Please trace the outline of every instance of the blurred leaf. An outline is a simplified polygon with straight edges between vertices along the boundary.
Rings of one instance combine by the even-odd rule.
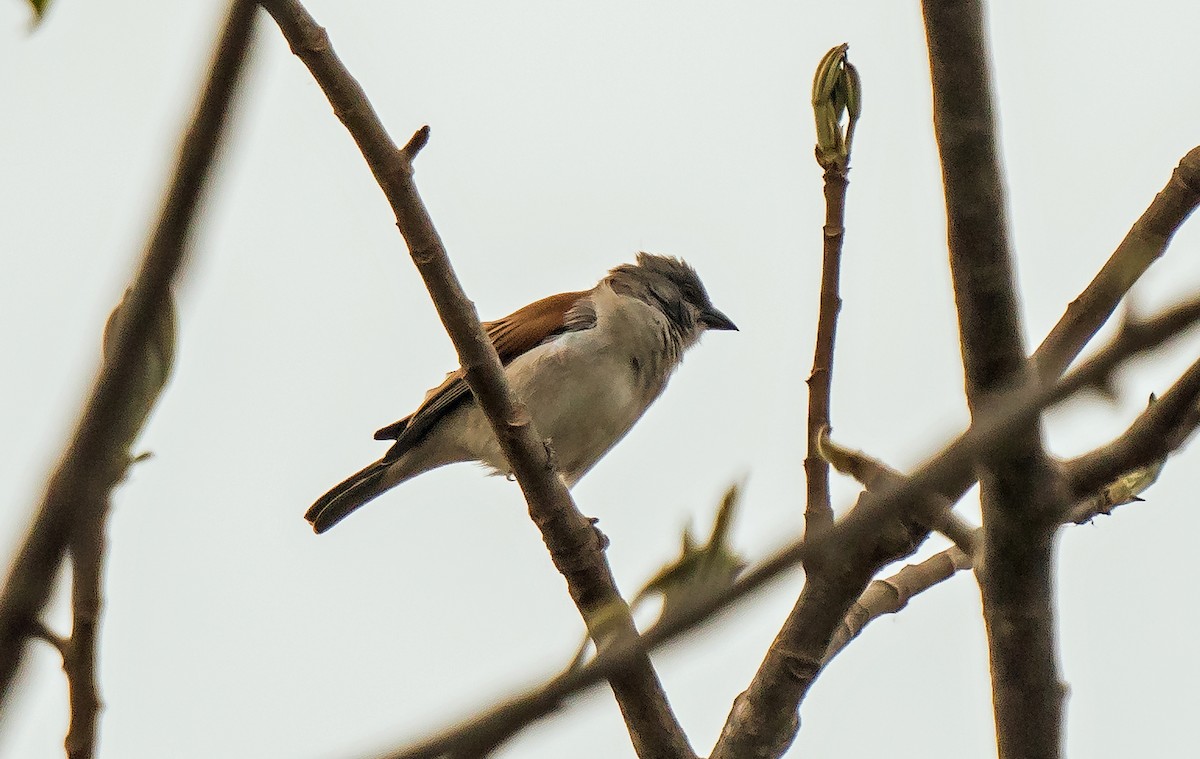
[[[708,541],[702,545],[697,545],[690,529],[686,527],[682,535],[680,556],[657,572],[635,596],[631,604],[634,609],[641,603],[657,594],[662,600],[661,619],[728,588],[746,566],[744,559],[727,545],[727,538],[740,497],[740,486],[734,483],[727,491],[717,512]]]
[[[638,606],[657,594],[662,598],[662,607],[658,620],[728,588],[747,565],[740,555],[728,548],[727,539],[740,496],[740,485],[734,484],[725,493],[715,518],[708,542],[698,547],[690,528],[685,528],[681,540],[681,551],[678,558],[666,565],[640,589],[629,606],[629,613],[634,612]],[[595,629],[603,630],[615,613],[626,613],[623,602],[599,610],[590,625]],[[571,671],[584,663],[591,639],[586,635],[567,669]]]
[[[121,444],[121,451],[128,457],[129,451],[153,409],[162,390],[170,376],[175,358],[176,327],[174,305],[169,297],[156,306],[153,316],[149,340],[137,365],[137,370],[131,379],[132,387],[117,439]],[[109,317],[104,330],[103,345],[106,361],[115,349],[117,337],[124,327],[123,320],[129,295],[128,291]]]
[[[35,16],[35,24],[42,20],[50,4],[50,0],[28,0],[30,6]]]
[[[1144,467],[1134,470],[1123,475],[1105,488],[1104,494],[1106,502],[1112,507],[1143,500],[1138,496],[1156,482],[1166,462],[1165,457]]]
[[[1143,500],[1138,496],[1155,483],[1166,463],[1167,455],[1147,465],[1127,472],[1105,487],[1102,493],[1105,502],[1110,508]],[[1156,394],[1151,394],[1147,405],[1152,407],[1157,400]]]

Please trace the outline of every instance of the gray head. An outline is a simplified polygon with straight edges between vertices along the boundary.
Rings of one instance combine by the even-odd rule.
[[[657,308],[665,315],[672,330],[684,347],[691,344],[706,330],[736,330],[734,323],[712,304],[703,285],[694,269],[681,259],[642,252],[637,255],[635,264],[623,264],[613,269],[607,279],[610,286],[618,293],[635,297]]]

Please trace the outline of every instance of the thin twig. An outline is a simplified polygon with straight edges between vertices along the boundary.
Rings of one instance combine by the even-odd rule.
[[[807,421],[808,450],[804,463],[807,487],[805,530],[814,536],[831,525],[834,518],[829,489],[829,465],[820,453],[820,436],[831,427],[831,405],[832,377],[838,313],[841,309],[840,286],[841,259],[845,233],[844,220],[853,130],[861,109],[861,97],[858,74],[847,58],[848,45],[842,44],[829,51],[821,61],[814,79],[812,102],[817,125],[816,160],[823,170],[825,206],[826,211],[822,234],[822,263],[813,365],[807,383],[809,391]],[[842,122],[848,109],[848,122],[844,128]]]
[[[480,755],[503,742],[533,722],[559,708],[568,697],[604,680],[611,672],[621,670],[629,661],[684,634],[784,574],[817,552],[874,536],[886,519],[920,510],[924,494],[942,492],[960,479],[982,452],[995,447],[1043,409],[1059,403],[1083,390],[1104,384],[1118,365],[1178,335],[1200,322],[1200,297],[1177,306],[1143,323],[1126,325],[1111,342],[1054,387],[1024,387],[997,399],[991,412],[942,449],[938,454],[900,483],[890,484],[836,522],[828,532],[814,539],[801,538],[781,548],[742,574],[735,584],[656,624],[635,641],[621,642],[600,652],[588,665],[556,677],[543,686],[470,717],[421,743],[387,754],[388,759],[413,759],[456,755],[469,749]]]
[[[45,623],[40,620],[36,620],[31,626],[30,633],[31,638],[43,640],[54,648],[64,660],[68,654],[69,642],[63,637],[53,632]]]
[[[105,533],[109,503],[106,493],[99,497],[102,509],[75,522],[69,543],[72,571],[72,632],[64,657],[63,667],[68,680],[70,719],[65,744],[68,759],[91,759],[96,753],[97,731],[102,704],[97,676],[97,652],[101,605],[103,561],[106,547]]]
[[[136,375],[169,302],[170,287],[185,263],[188,244],[212,164],[222,143],[229,109],[251,44],[254,2],[233,0],[209,73],[192,120],[184,134],[173,174],[155,226],[125,302],[123,318],[97,376],[80,419],[49,482],[40,507],[12,565],[0,597],[0,706],[2,710],[24,651],[23,645],[51,592],[53,580],[61,564],[74,522],[89,519],[103,509],[100,500],[111,485],[113,455],[123,455],[129,414],[137,412]]]
[[[974,417],[985,411],[996,394],[1034,381],[1022,342],[1020,316],[1008,237],[1005,194],[999,161],[982,0],[923,0],[922,6],[930,58],[935,135],[942,166],[951,270],[957,307],[968,403]],[[1059,677],[1054,607],[1051,583],[1057,518],[1065,504],[1056,471],[1045,454],[1038,418],[1032,416],[1007,444],[981,459],[981,498],[984,524],[983,563],[978,572],[988,636],[997,734],[1000,759],[1058,756],[1061,750],[1063,686]]]
[[[260,4],[273,16],[296,55],[305,63],[360,149],[394,211],[398,227],[457,352],[467,382],[489,422],[525,496],[533,522],[538,526],[554,564],[567,581],[570,594],[598,646],[607,645],[611,639],[636,638],[637,630],[620,594],[592,523],[580,513],[552,465],[550,449],[535,430],[529,413],[512,394],[501,364],[451,266],[441,240],[413,182],[411,161],[428,139],[428,127],[420,129],[403,149],[396,148],[362,89],[334,53],[327,35],[296,0],[265,0]],[[667,701],[666,695],[645,653],[620,672],[613,672],[610,682],[639,757],[695,757],[692,750]]]
[[[833,515],[829,487],[829,465],[819,454],[819,438],[823,430],[831,427],[830,413],[834,348],[836,337],[837,317],[842,304],[839,290],[841,255],[844,237],[844,212],[849,170],[832,165],[824,174],[826,216],[823,232],[823,253],[817,329],[812,370],[807,381],[809,391],[808,412],[808,451],[804,463],[807,486],[805,519],[806,531],[816,534],[833,523]]]
[[[971,557],[956,546],[952,546],[915,565],[907,565],[891,577],[873,581],[853,605],[832,637],[821,665],[822,669],[854,639],[860,634],[870,622],[886,614],[896,613],[905,607],[912,597],[948,579],[958,572],[973,567]]]
[[[845,603],[854,600],[887,555],[909,553],[923,540],[928,531],[911,524],[912,529],[889,531],[843,550],[814,553],[806,562],[804,589],[747,688],[737,698],[711,756],[715,759],[780,755],[790,744],[799,728],[795,709],[818,670],[828,639],[828,633],[847,610]],[[817,134],[816,159],[824,171],[825,214],[818,317],[812,370],[808,379],[807,430],[805,536],[815,538],[830,530],[834,519],[829,486],[830,464],[822,452],[823,439],[831,427],[831,399],[837,320],[842,304],[839,289],[846,199],[853,133],[862,108],[861,85],[857,72],[847,59],[848,45],[842,44],[828,51],[816,68],[812,98]]]

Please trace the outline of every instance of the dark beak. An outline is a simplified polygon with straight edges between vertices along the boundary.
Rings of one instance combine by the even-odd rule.
[[[723,313],[714,307],[710,306],[701,314],[700,321],[706,329],[715,330],[729,330],[738,331],[738,327]]]

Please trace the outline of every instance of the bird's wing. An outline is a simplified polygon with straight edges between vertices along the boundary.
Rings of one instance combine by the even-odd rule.
[[[591,328],[595,323],[595,316],[588,290],[554,295],[532,303],[501,319],[482,323],[504,366],[557,334]],[[374,437],[378,440],[396,440],[395,444],[384,458],[385,462],[395,460],[419,440],[443,417],[471,395],[461,368],[449,374],[441,384],[427,393],[422,403],[414,413],[377,431]]]

